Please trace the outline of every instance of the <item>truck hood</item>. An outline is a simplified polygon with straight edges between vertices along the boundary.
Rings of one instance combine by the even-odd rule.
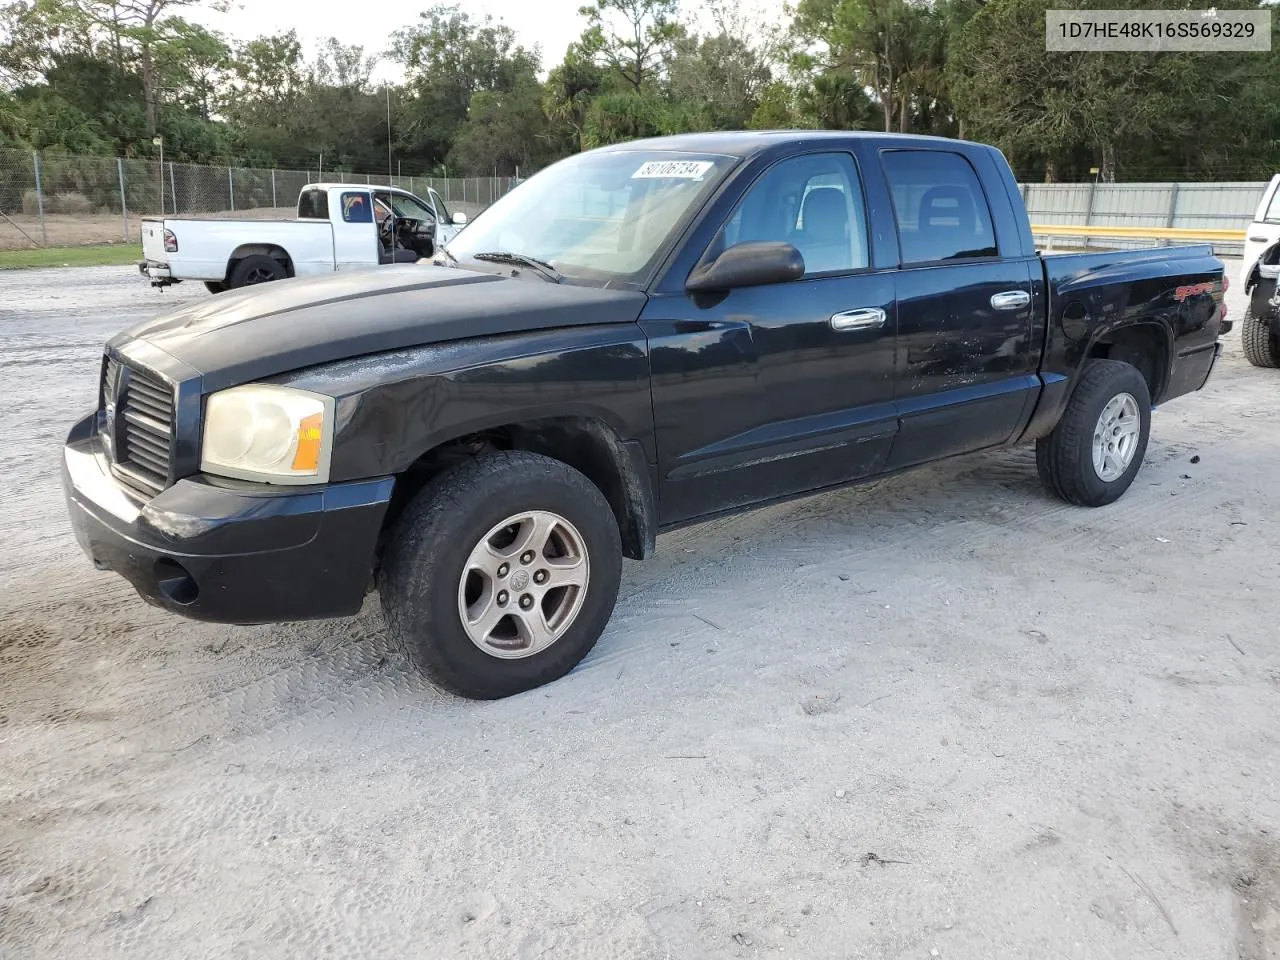
[[[180,379],[199,374],[205,392],[335,360],[451,340],[570,326],[635,322],[647,298],[644,293],[551,283],[440,266],[405,265],[335,274],[331,276],[283,280],[215,296],[131,327],[109,342],[110,347],[171,369],[160,371]],[[178,363],[164,365],[165,356]]]

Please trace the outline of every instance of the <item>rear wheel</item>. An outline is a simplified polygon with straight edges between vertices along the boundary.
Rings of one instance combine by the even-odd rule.
[[[1150,433],[1150,398],[1147,382],[1135,367],[1119,361],[1096,359],[1087,362],[1061,420],[1050,435],[1037,441],[1037,469],[1043,483],[1050,492],[1071,504],[1095,507],[1112,503],[1125,493],[1141,468]]]
[[[390,632],[399,640],[413,663],[435,683],[463,696],[494,700],[542,685],[567,674],[591,650],[613,613],[621,572],[621,547],[616,518],[600,490],[580,472],[554,459],[522,451],[503,451],[478,458],[451,469],[427,485],[396,521],[389,537],[379,585],[382,606]]]
[[[1280,342],[1273,332],[1268,314],[1270,307],[1255,311],[1257,297],[1246,308],[1242,321],[1241,330],[1242,342],[1246,358],[1254,367],[1271,368],[1280,367]]]
[[[270,256],[262,255],[252,255],[239,261],[231,271],[227,286],[232,289],[268,282],[285,278],[287,274],[284,265]]]

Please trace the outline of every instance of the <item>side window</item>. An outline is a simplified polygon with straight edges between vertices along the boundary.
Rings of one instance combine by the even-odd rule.
[[[1268,223],[1280,223],[1280,185],[1278,185],[1271,200],[1264,219]]]
[[[806,276],[865,268],[869,264],[865,210],[859,175],[849,154],[835,153],[797,157],[778,162],[752,185],[723,229],[723,247],[741,243],[778,241],[790,243],[799,250],[805,262]]]
[[[299,218],[329,220],[327,191],[314,189],[303,192],[299,201]]]
[[[373,215],[369,193],[342,193],[341,198],[343,220],[348,223],[373,223]]]
[[[434,206],[441,223],[448,224],[452,222],[452,217],[448,209],[443,200],[436,191],[430,190],[430,197]]]
[[[938,262],[998,256],[998,252],[989,208],[975,171],[967,159],[960,154],[946,151],[894,150],[881,152],[882,161],[891,188],[904,264]]]

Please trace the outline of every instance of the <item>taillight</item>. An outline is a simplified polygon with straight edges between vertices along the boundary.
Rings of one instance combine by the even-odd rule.
[[[171,229],[165,229],[163,234],[164,242],[164,248],[167,253],[174,253],[178,252],[178,242],[176,236]]]
[[[1229,276],[1224,272],[1222,283],[1222,288],[1224,295],[1228,292],[1230,284]]]

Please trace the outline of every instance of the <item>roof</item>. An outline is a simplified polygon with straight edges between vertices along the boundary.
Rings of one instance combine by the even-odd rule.
[[[347,182],[315,182],[306,184],[302,189],[318,189],[327,190],[333,188],[366,188],[364,189],[386,191],[394,189],[406,193],[410,192],[402,187],[391,187],[384,183],[362,183],[349,181]]]
[[[656,150],[677,152],[708,153],[745,158],[788,142],[843,141],[858,139],[921,144],[952,145],[969,142],[940,137],[910,134],[887,133],[878,131],[789,129],[764,131],[725,131],[683,134],[636,140],[603,148],[608,151]]]

